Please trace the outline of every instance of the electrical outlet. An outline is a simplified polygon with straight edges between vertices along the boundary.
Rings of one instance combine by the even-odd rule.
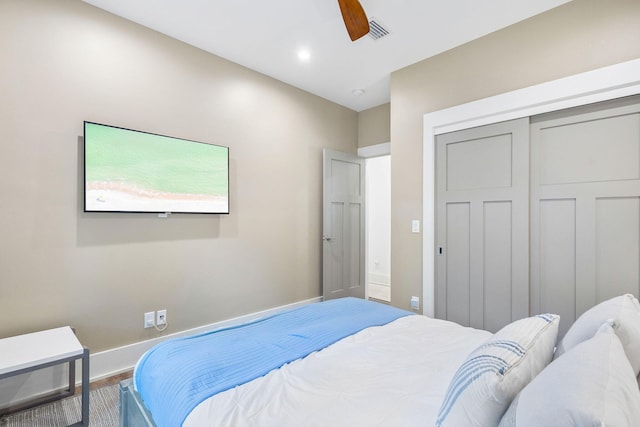
[[[155,312],[148,312],[144,313],[144,328],[150,328],[155,326]]]
[[[156,321],[156,325],[161,326],[161,325],[165,325],[167,322],[167,309],[157,310]]]
[[[410,300],[410,305],[412,309],[417,310],[419,309],[420,303],[420,298],[416,296],[412,296]]]

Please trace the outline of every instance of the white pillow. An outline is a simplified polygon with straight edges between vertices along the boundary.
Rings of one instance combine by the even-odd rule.
[[[603,323],[612,318],[616,325],[615,332],[619,337],[627,356],[636,375],[640,374],[640,307],[635,297],[629,293],[605,301],[591,308],[580,316],[567,332],[557,347],[554,359],[556,359],[572,347],[592,337]]]
[[[640,392],[631,366],[625,354],[620,341],[610,326],[606,324],[594,337],[575,346],[562,357],[554,361],[537,376],[513,401],[500,423],[498,427],[555,427],[596,426],[635,427],[640,426]]]
[[[516,321],[504,327],[485,343],[472,352],[454,375],[440,409],[436,423],[438,427],[455,426],[476,427],[496,426],[516,394],[551,361],[558,331],[559,315],[545,314]]]

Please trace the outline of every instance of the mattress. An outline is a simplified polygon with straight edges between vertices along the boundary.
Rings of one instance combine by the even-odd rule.
[[[382,326],[370,327],[300,359],[288,363],[264,376],[222,392],[202,402],[191,411],[184,422],[184,427],[219,426],[400,426],[434,425],[438,411],[452,376],[468,354],[493,334],[488,332],[464,327],[451,322],[415,315],[400,318]]]

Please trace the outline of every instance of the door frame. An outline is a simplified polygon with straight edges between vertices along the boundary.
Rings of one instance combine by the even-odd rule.
[[[434,317],[435,308],[435,135],[559,110],[632,95],[640,94],[640,59],[637,59],[502,94],[426,114],[423,117],[423,225],[423,259],[422,263],[423,275],[423,314]]]
[[[357,155],[365,159],[391,155],[391,142],[387,142],[363,147],[357,149]],[[365,285],[365,299],[369,299],[369,270],[368,272],[369,258],[368,242],[369,232],[369,220],[368,216],[369,206],[369,199],[365,197],[365,267],[364,271]],[[368,187],[368,182],[364,184]]]

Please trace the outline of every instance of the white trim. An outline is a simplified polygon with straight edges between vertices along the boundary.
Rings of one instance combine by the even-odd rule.
[[[383,143],[364,147],[358,148],[357,153],[359,157],[369,158],[374,157],[378,157],[391,154],[391,142]]]
[[[435,258],[435,194],[434,139],[436,135],[493,123],[555,111],[636,94],[640,94],[640,59],[614,65],[495,96],[426,114],[423,119],[423,220],[424,224],[423,245],[423,307],[425,315],[434,316],[435,308],[435,267],[434,262]]]
[[[245,315],[203,326],[124,346],[96,353],[90,355],[90,373],[91,381],[97,380],[112,376],[133,369],[139,358],[149,349],[153,346],[163,341],[179,337],[186,336],[249,322],[254,320],[276,314],[283,311],[299,307],[305,305],[322,301],[322,297],[314,298]]]

